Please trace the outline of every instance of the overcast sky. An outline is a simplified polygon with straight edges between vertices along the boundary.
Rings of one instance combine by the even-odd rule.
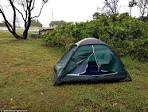
[[[102,7],[104,2],[104,0],[49,0],[47,4],[45,6],[40,17],[38,18],[41,23],[45,26],[47,27],[52,20],[63,20],[69,22],[78,22],[85,21],[93,19],[92,18],[93,13],[97,11],[98,7]],[[119,9],[120,12],[129,12],[128,4],[129,0],[120,0],[119,5],[120,8]],[[139,16],[139,14],[137,8],[133,8],[132,12],[132,16]],[[40,4],[40,0],[36,0],[37,2],[36,7],[39,8]],[[0,2],[3,2],[7,0],[5,0],[0,0]],[[2,21],[3,20],[1,16],[0,17],[0,21]],[[9,15],[10,18],[11,14],[11,12]],[[53,19],[52,17],[53,14]]]

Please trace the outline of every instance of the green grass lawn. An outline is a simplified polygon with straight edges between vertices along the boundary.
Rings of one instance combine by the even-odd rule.
[[[122,58],[125,65],[132,77],[133,81],[129,82],[114,83],[88,84],[76,84],[64,85],[57,87],[53,87],[53,78],[54,76],[53,67],[65,51],[57,48],[44,47],[41,40],[36,40],[18,41],[12,38],[9,38],[9,35],[4,33],[0,33],[0,109],[28,109],[34,112],[148,112],[148,63],[143,63],[132,59],[128,57]]]

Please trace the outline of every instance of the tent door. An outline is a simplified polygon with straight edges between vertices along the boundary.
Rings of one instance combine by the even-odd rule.
[[[86,68],[86,72],[80,75],[100,75],[100,72],[98,70],[98,64],[97,66],[96,62],[88,62],[88,67]]]
[[[113,75],[118,73],[116,72],[111,72],[103,70],[99,69],[101,70],[98,70],[98,64],[97,66],[96,62],[88,62],[88,67],[86,69],[85,73],[79,74],[82,75],[87,75],[98,76],[96,75],[100,76],[98,75],[105,75],[103,76],[108,75]]]

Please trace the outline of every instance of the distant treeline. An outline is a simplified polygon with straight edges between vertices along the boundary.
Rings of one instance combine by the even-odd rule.
[[[34,27],[42,27],[42,24],[37,20],[32,20],[31,22],[31,26]],[[0,27],[5,27],[5,25],[6,27],[5,22],[1,22],[0,25]]]
[[[1,22],[0,25],[0,27],[5,27],[5,23],[3,22]]]

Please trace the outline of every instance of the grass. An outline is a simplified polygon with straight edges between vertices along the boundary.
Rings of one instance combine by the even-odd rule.
[[[148,63],[144,63],[134,60],[129,57],[122,58],[125,65],[132,77],[133,81],[131,82],[112,83],[98,84],[87,84],[65,85],[57,87],[53,87],[53,78],[54,76],[53,67],[61,56],[64,54],[63,50],[56,48],[52,48],[43,46],[41,40],[36,40],[18,41],[12,38],[10,38],[8,34],[4,33],[0,33],[0,109],[28,109],[34,112],[148,112]]]

